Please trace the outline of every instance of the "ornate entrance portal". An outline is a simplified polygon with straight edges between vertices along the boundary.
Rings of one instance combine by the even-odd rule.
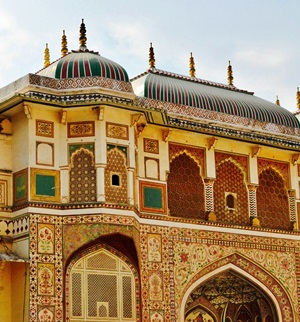
[[[226,270],[206,281],[192,290],[187,299],[185,307],[185,322],[277,322],[278,319],[274,305],[270,298],[259,287],[255,285],[235,271],[231,270]]]

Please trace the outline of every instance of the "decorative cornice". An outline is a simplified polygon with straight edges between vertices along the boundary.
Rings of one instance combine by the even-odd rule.
[[[220,126],[194,121],[186,120],[168,116],[168,124],[175,127],[187,129],[202,132],[228,137],[250,142],[257,142],[268,145],[273,145],[294,150],[300,150],[300,140],[296,141],[291,139],[278,138],[274,136],[270,135],[265,135],[257,133],[252,132],[248,132],[236,129],[228,128]]]
[[[51,103],[63,105],[65,106],[81,104],[88,102],[92,103],[93,102],[99,104],[99,101],[108,102],[127,104],[133,105],[133,99],[121,98],[121,97],[104,94],[96,93],[77,94],[69,95],[61,95],[47,94],[40,92],[35,91],[31,91],[21,95],[24,97],[40,100]]]

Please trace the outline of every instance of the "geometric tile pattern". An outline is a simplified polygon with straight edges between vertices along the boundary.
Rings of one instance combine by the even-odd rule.
[[[259,176],[259,185],[256,192],[257,196],[257,215],[261,225],[263,227],[282,229],[290,229],[291,227],[289,211],[289,199],[285,183],[281,175],[272,168],[267,168],[261,172]]]
[[[216,152],[215,155],[215,159],[216,165],[218,165],[223,161],[231,159],[242,171],[244,174],[245,172],[245,180],[247,179],[248,175],[248,159],[246,156],[240,155],[230,154],[226,153]]]
[[[267,159],[258,158],[257,160],[258,168],[258,174],[259,174],[264,170],[270,168],[271,168],[279,174],[284,181],[285,186],[288,190],[290,187],[290,175],[289,164],[284,162],[280,162]]]
[[[26,214],[19,217],[10,220],[0,219],[0,230],[2,233],[1,235],[9,236],[11,237],[15,237],[23,235],[28,234],[29,230],[29,216]]]
[[[120,81],[104,77],[97,76],[91,77],[86,77],[63,79],[59,79],[44,77],[39,75],[33,74],[29,74],[29,78],[28,80],[29,84],[36,85],[40,86],[42,81],[43,87],[46,87],[56,89],[83,88],[81,87],[103,87],[112,88],[115,90],[127,92],[133,92],[132,86],[130,82]],[[73,100],[73,98],[69,98],[68,94],[67,99]]]
[[[248,194],[244,178],[245,176],[241,169],[239,167],[231,158],[216,165],[216,179],[214,185],[214,200],[215,212],[217,219],[217,221],[243,225],[249,225]],[[233,207],[227,207],[226,200],[226,193],[236,194],[236,205]]]
[[[201,174],[202,176],[205,172],[204,151],[204,149],[197,148],[189,146],[180,145],[178,144],[170,143],[169,146],[169,158],[170,162],[177,156],[184,153],[184,152],[190,156],[197,163],[200,168]]]
[[[70,176],[69,184],[70,192],[70,203],[94,202],[97,200],[96,179],[96,170],[94,166],[94,156],[92,152],[86,149],[82,148],[73,153],[71,158],[71,162],[69,174]]]
[[[213,191],[213,187],[214,181],[209,179],[206,179],[204,180],[205,184],[205,205],[206,213],[214,212],[214,206]]]
[[[251,185],[248,186],[249,196],[249,205],[250,217],[252,217],[252,218],[257,216],[257,207],[256,192],[256,188],[258,187]]]
[[[126,204],[128,203],[127,182],[127,161],[126,154],[119,148],[115,147],[110,149],[107,153],[107,164],[105,170],[105,197],[107,202]],[[118,176],[119,180],[119,184],[113,184],[112,179],[114,175]]]
[[[50,137],[54,137],[54,123],[52,122],[41,120],[36,120],[36,135],[39,136]]]
[[[173,158],[170,164],[170,170],[167,181],[168,189],[168,206],[170,210],[170,216],[179,217],[201,219],[205,219],[205,207],[204,188],[204,184],[200,174],[200,168],[188,152],[184,152],[178,155]]]
[[[294,190],[290,190],[288,193],[289,197],[290,216],[290,221],[292,222],[296,222],[296,194]]]

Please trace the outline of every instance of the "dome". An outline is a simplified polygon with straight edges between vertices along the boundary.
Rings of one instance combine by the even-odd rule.
[[[132,84],[136,95],[150,99],[192,107],[210,111],[223,113],[231,115],[260,121],[293,128],[300,128],[300,124],[297,118],[290,112],[282,107],[255,96],[250,92],[240,90],[235,87],[207,81],[192,77],[188,77],[171,73],[154,68],[150,68],[147,72],[132,79]]]
[[[115,80],[129,82],[129,78],[127,72],[123,67],[116,63],[106,58],[101,56],[97,53],[89,51],[73,51],[54,62],[47,67],[38,72],[37,75],[55,78],[58,79],[63,79],[83,77],[96,76],[107,78]]]

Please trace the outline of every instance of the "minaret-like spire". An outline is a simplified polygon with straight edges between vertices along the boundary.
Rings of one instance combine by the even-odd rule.
[[[80,34],[79,41],[80,45],[79,50],[82,51],[87,51],[86,43],[87,39],[86,34],[86,30],[84,22],[84,19],[82,19],[82,22],[80,28]]]
[[[297,98],[297,107],[300,111],[300,94],[299,87],[297,87],[296,100]]]
[[[46,67],[50,65],[50,54],[48,46],[48,43],[46,43],[46,46],[44,52],[44,67]]]
[[[194,58],[192,54],[192,53],[191,51],[190,56],[189,64],[190,68],[189,71],[190,77],[195,77],[196,74],[194,73],[196,72]]]
[[[151,68],[155,68],[155,59],[154,50],[152,46],[152,43],[150,43],[149,54],[149,67]]]
[[[227,76],[228,84],[229,86],[233,86],[233,81],[234,77],[233,76],[232,67],[230,63],[230,62],[229,60],[228,71],[228,78]]]
[[[61,46],[61,53],[62,57],[66,55],[68,53],[67,42],[67,38],[65,34],[65,30],[63,30],[63,32],[61,44],[62,48]]]
[[[276,105],[280,106],[280,101],[277,95],[276,97]]]

